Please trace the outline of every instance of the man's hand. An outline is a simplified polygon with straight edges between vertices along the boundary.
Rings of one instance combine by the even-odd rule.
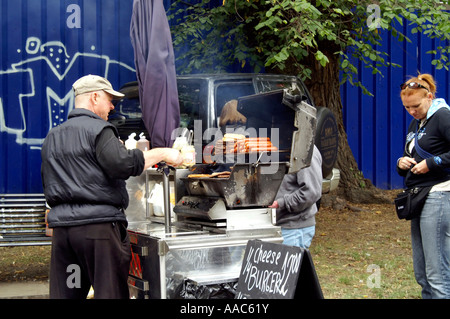
[[[144,151],[145,165],[144,169],[151,167],[160,162],[165,162],[169,165],[175,167],[181,165],[183,161],[183,159],[179,150],[171,148],[154,148],[148,151]]]
[[[179,150],[171,148],[167,148],[167,154],[165,155],[165,159],[164,161],[169,165],[175,167],[181,165],[183,162],[183,158]]]
[[[269,206],[269,208],[274,208],[278,209],[279,207],[278,202],[276,201],[274,201],[272,205]]]

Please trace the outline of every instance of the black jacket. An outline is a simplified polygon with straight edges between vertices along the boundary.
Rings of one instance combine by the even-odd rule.
[[[426,158],[426,162],[429,169],[429,173],[417,175],[412,173],[410,169],[406,170],[399,169],[397,165],[397,170],[400,175],[405,177],[405,186],[409,188],[416,186],[431,186],[449,180],[450,178],[448,171],[450,167],[450,109],[447,107],[442,107],[435,110],[429,110],[425,124],[418,130],[418,141],[414,142],[419,144],[421,148],[434,156]],[[410,123],[406,140],[405,148],[403,156],[413,157],[418,163],[425,159],[420,156],[415,146],[411,153],[408,151],[410,143],[414,138],[418,121],[414,119]]]
[[[41,171],[45,197],[51,208],[48,218],[49,227],[68,226],[114,221],[127,221],[123,210],[128,206],[129,200],[124,179],[112,177],[103,169],[99,161],[97,152],[99,148],[97,144],[100,135],[107,128],[113,131],[116,137],[116,142],[120,144],[117,131],[113,125],[105,121],[89,110],[81,109],[74,109],[69,115],[68,121],[52,129],[47,136],[43,144],[41,153],[42,159],[42,166]],[[129,155],[133,165],[138,166],[131,174],[139,175],[142,171],[144,166],[144,159],[141,151],[137,150]]]

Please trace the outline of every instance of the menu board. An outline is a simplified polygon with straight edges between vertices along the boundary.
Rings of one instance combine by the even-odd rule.
[[[247,245],[241,269],[235,299],[288,299],[307,298],[322,299],[323,295],[318,280],[309,251],[298,247],[291,246],[260,241],[261,240],[249,240]]]

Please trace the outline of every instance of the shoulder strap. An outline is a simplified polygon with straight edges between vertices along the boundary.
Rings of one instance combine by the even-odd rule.
[[[414,148],[415,146],[416,150],[420,157],[421,157],[424,159],[434,157],[434,155],[426,151],[421,148],[418,142],[418,121],[417,123],[415,135],[415,143]],[[448,173],[450,176],[450,168],[444,168],[444,171]]]
[[[415,143],[414,147],[415,147],[418,154],[424,159],[431,158],[429,157],[434,157],[434,155],[426,151],[421,148],[418,141],[419,141],[418,136],[418,123],[417,121],[415,136]]]

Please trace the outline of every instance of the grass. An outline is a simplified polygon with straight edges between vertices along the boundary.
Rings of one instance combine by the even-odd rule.
[[[50,246],[29,246],[27,247],[0,247],[0,281],[41,280],[47,280],[48,276],[50,260],[51,248]]]
[[[337,212],[326,208],[322,209],[317,216],[316,236],[310,249],[313,260],[325,298],[338,299],[415,299],[420,298],[420,288],[415,280],[412,265],[412,256],[408,222],[398,220],[392,207],[386,206],[362,206],[361,211],[343,210]]]
[[[336,211],[322,207],[317,217],[316,235],[313,240],[310,250],[317,275],[325,298],[330,299],[416,299],[420,298],[420,286],[415,282],[412,266],[412,256],[409,229],[409,222],[398,220],[392,205],[358,205],[359,211],[344,209]],[[47,280],[50,257],[50,246],[42,247],[0,247],[0,281],[31,280]]]

